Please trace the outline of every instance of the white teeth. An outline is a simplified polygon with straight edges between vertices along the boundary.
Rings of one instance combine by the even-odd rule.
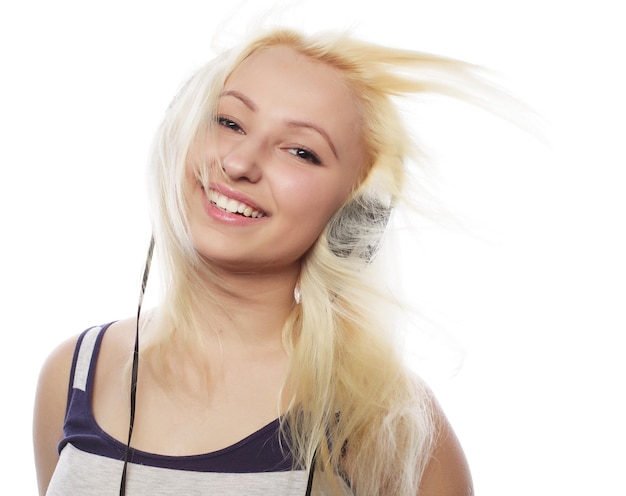
[[[210,189],[208,197],[211,202],[221,209],[233,213],[238,213],[247,217],[258,218],[263,217],[265,214],[252,208],[244,203],[238,201],[227,197],[216,191]]]
[[[231,199],[232,200],[229,200],[226,206],[226,210],[227,210],[232,213],[237,213],[240,203],[236,201]]]
[[[215,202],[218,207],[225,210],[227,206],[228,202],[228,200],[226,197],[222,196],[221,196],[217,198]]]

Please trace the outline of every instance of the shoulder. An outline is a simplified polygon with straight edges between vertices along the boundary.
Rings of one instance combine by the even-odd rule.
[[[36,392],[33,419],[33,437],[35,461],[40,494],[44,494],[57,462],[58,457],[57,446],[63,435],[63,425],[67,401],[70,374],[75,348],[78,341],[79,334],[66,340],[54,349],[46,359],[41,369]]]
[[[471,475],[467,460],[457,436],[440,406],[433,396],[433,404],[435,419],[435,433],[434,444],[430,459],[425,468],[420,485],[419,496],[472,496],[474,493]]]
[[[50,407],[57,404],[62,404],[64,410],[67,397],[71,367],[75,351],[80,335],[80,333],[64,341],[51,352],[46,359],[40,371],[38,382],[36,398],[37,402],[35,407],[44,406]]]
[[[58,454],[57,447],[63,436],[63,428],[67,405],[72,365],[77,345],[81,334],[77,334],[66,340],[53,349],[44,362],[40,370],[35,399],[33,417],[33,444],[36,469],[40,494],[45,494],[48,485],[58,461]],[[99,367],[101,359],[105,364],[113,360],[119,350],[127,346],[127,342],[131,341],[134,337],[131,331],[133,319],[113,323],[107,330],[102,341],[102,352],[106,348],[99,358]]]
[[[38,402],[43,401],[48,403],[57,400],[65,406],[69,389],[69,383],[71,370],[75,352],[82,334],[76,334],[63,342],[53,349],[44,362],[39,375],[36,398]],[[134,319],[130,318],[122,321],[117,321],[108,326],[102,342],[102,347],[106,349],[106,355],[115,354],[115,350],[128,349],[128,343],[134,342]]]

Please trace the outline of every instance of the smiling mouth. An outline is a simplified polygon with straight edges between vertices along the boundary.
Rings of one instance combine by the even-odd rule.
[[[221,209],[230,213],[237,214],[251,218],[257,218],[266,217],[265,213],[255,209],[246,204],[228,197],[214,190],[209,190],[207,197],[212,204]]]

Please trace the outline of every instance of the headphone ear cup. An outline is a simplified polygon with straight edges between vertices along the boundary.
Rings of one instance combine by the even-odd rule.
[[[360,195],[345,204],[332,219],[328,231],[328,241],[330,250],[337,256],[341,258],[346,258],[355,256],[368,263],[372,261],[377,253],[393,207],[384,204],[379,200],[370,196]]]

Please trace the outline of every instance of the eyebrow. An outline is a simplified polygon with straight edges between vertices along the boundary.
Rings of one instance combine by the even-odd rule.
[[[310,129],[316,132],[323,137],[331,149],[335,157],[338,158],[337,150],[329,134],[321,127],[311,122],[298,120],[287,120],[286,123],[289,127],[293,127]],[[239,100],[254,113],[258,110],[258,106],[249,98],[245,95],[237,91],[232,90],[228,90],[221,93],[220,97],[229,96],[233,97]]]
[[[226,96],[230,96],[234,97],[238,99],[252,111],[257,111],[258,109],[257,105],[251,100],[247,96],[237,91],[229,90],[221,93],[220,97]]]

